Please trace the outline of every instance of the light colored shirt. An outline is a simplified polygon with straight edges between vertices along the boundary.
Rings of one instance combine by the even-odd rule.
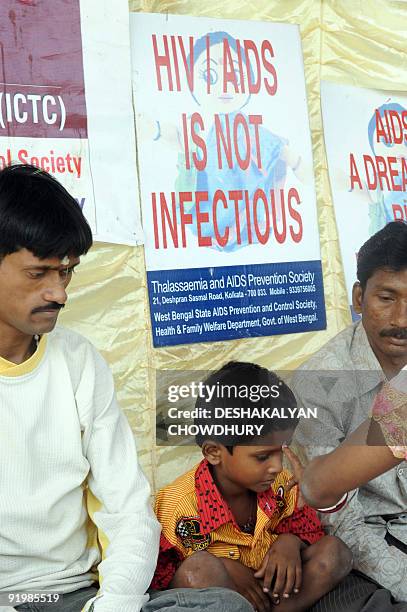
[[[291,385],[300,406],[306,409],[317,409],[317,419],[301,419],[295,435],[295,441],[304,446],[309,459],[331,451],[371,415],[373,400],[385,381],[385,375],[370,346],[361,321],[343,331],[330,341],[315,354],[294,374]],[[322,516],[322,521],[331,533],[341,538],[352,549],[355,567],[391,591],[398,601],[407,601],[407,555],[395,547],[388,545],[385,539],[386,531],[407,545],[407,464],[404,460],[400,465],[368,483],[349,495],[349,503],[337,513]]]
[[[115,399],[112,376],[104,360],[89,342],[74,332],[58,328],[41,341],[35,354],[24,364],[3,368],[0,377],[0,407],[1,411],[0,446],[0,591],[50,591],[65,593],[88,586],[100,577],[101,587],[93,609],[98,612],[138,612],[149,597],[145,594],[155,569],[159,540],[159,526],[149,505],[149,486],[139,466],[131,430]],[[89,514],[98,529],[98,536],[103,545],[103,555],[89,531]]]

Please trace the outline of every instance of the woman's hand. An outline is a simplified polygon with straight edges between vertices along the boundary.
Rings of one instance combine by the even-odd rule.
[[[287,446],[283,446],[282,450],[289,463],[291,468],[292,478],[288,481],[286,490],[288,491],[295,486],[299,485],[301,481],[303,475],[304,467],[296,454]],[[305,502],[302,495],[299,486],[298,489],[298,495],[297,500],[296,507],[300,509],[304,506]]]

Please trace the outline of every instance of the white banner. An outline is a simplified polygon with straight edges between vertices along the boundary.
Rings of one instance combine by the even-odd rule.
[[[407,219],[407,94],[364,89],[327,82],[321,82],[321,98],[324,127],[324,135],[328,160],[329,173],[349,301],[351,305],[352,287],[356,279],[356,258],[358,250],[365,241],[390,221]]]
[[[34,0],[3,0],[0,6],[2,66],[0,101],[0,168],[12,162],[31,163],[53,174],[77,200],[90,224],[96,240],[133,245],[142,242],[136,168],[134,123],[131,97],[128,10],[127,1],[89,0]]]
[[[148,14],[131,14],[133,77],[143,220],[146,237],[146,257],[154,344],[158,345],[217,340],[322,329],[326,327],[311,145],[299,29],[294,25]]]

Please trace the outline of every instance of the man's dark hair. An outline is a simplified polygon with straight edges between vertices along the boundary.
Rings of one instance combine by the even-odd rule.
[[[359,251],[357,259],[357,278],[364,291],[368,280],[377,270],[386,269],[397,272],[407,268],[407,224],[402,221],[394,221],[389,223],[383,228],[369,238],[362,246]]]
[[[67,255],[79,256],[87,252],[92,244],[92,235],[91,230],[77,202],[55,178],[34,166],[13,164],[0,171],[0,258],[24,248],[30,251],[39,258],[57,257],[61,259]]]
[[[272,371],[253,363],[231,361],[204,380],[205,389],[209,387],[216,388],[216,392],[211,396],[205,394],[197,399],[195,407],[202,410],[210,410],[212,415],[209,419],[201,418],[194,419],[194,423],[200,426],[212,423],[223,427],[227,425],[251,425],[262,426],[261,438],[275,431],[280,430],[295,429],[299,419],[295,417],[283,418],[266,418],[249,415],[244,413],[256,409],[277,409],[278,413],[284,409],[297,408],[297,403],[294,395],[290,388]],[[248,435],[204,436],[201,432],[196,435],[196,442],[200,447],[207,438],[225,445],[232,454],[235,445],[248,445],[252,442],[255,435]],[[226,409],[235,407],[241,417],[232,419],[224,417],[214,418],[214,408]],[[266,393],[266,388],[270,389],[270,393]],[[260,387],[265,392],[261,394]]]

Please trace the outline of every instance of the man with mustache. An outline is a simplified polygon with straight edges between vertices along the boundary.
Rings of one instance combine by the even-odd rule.
[[[371,416],[373,400],[385,382],[396,376],[407,363],[407,223],[391,222],[370,238],[359,250],[357,262],[357,281],[353,288],[353,305],[355,312],[362,315],[362,319],[340,333],[315,354],[296,372],[292,385],[300,406],[318,409],[317,420],[302,419],[296,433],[296,441],[304,446],[309,459],[330,452]],[[381,610],[401,609],[399,603],[396,609],[387,594],[387,588],[397,602],[407,602],[407,465],[404,460],[397,466],[350,494],[347,503],[336,512],[325,515],[325,523],[331,533],[339,537],[351,548],[354,558],[354,567],[385,589],[381,588],[355,577],[355,589],[366,610]]]
[[[125,612],[184,611],[202,609],[212,612],[227,608],[236,612],[248,612],[252,608],[245,598],[228,588],[200,589],[179,593],[175,590],[161,592],[149,601],[146,593],[156,568],[160,528],[150,506],[150,488],[138,464],[132,432],[115,399],[112,376],[104,360],[87,340],[75,332],[55,326],[59,312],[67,300],[66,290],[75,269],[92,244],[91,230],[74,198],[50,175],[32,166],[13,165],[0,171],[0,581],[0,610],[72,612]],[[225,574],[221,579],[227,587],[230,581]]]

